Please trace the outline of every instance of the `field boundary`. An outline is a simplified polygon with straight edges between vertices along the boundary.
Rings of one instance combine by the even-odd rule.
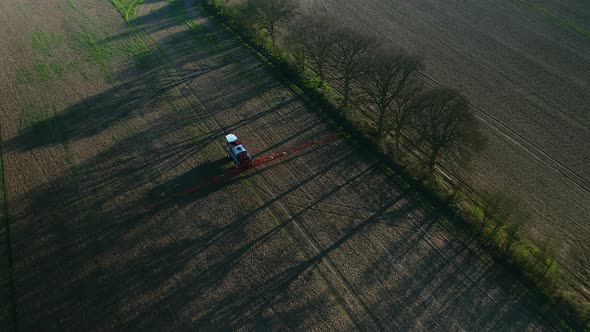
[[[6,178],[4,170],[3,140],[2,137],[2,128],[0,123],[0,182],[1,186],[0,191],[0,215],[4,229],[5,234],[4,238],[6,242],[6,246],[8,277],[7,283],[8,285],[7,289],[9,293],[9,300],[11,308],[11,317],[15,332],[18,329],[18,319],[16,307],[16,299],[14,283],[14,270],[12,256],[11,236],[8,209],[8,205],[6,185]]]

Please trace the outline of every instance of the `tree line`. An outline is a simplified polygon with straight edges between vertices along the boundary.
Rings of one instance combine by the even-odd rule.
[[[485,140],[467,99],[454,89],[426,87],[416,76],[422,65],[422,60],[418,57],[379,39],[372,33],[342,24],[331,17],[323,15],[297,15],[297,2],[293,0],[249,0],[243,4],[241,19],[243,25],[259,31],[276,47],[279,28],[282,38],[281,45],[299,72],[311,72],[316,75],[318,88],[331,88],[338,92],[340,109],[348,114],[355,113],[357,118],[362,115],[371,127],[366,130],[380,146],[388,145],[393,153],[398,157],[411,146],[421,152],[424,169],[429,175],[433,174],[436,165],[443,157],[447,162],[465,161],[472,153],[483,147]]]
[[[437,165],[442,159],[446,165],[461,165],[485,145],[485,139],[468,100],[455,89],[426,86],[417,76],[423,65],[421,58],[378,38],[375,33],[340,23],[332,17],[324,15],[299,14],[296,0],[231,0],[236,2],[234,16],[241,28],[248,30],[251,35],[263,38],[262,42],[270,42],[270,49],[280,49],[300,75],[312,78],[319,90],[336,91],[338,107],[351,121],[365,124],[357,126],[399,162],[409,151],[418,156],[421,171],[432,179]],[[493,241],[505,252],[518,239],[523,223],[530,217],[521,210],[517,201],[502,192],[480,194],[478,206],[480,233],[487,233],[487,242]],[[224,6],[230,5],[231,1],[225,0]]]
[[[422,172],[432,179],[437,165],[442,159],[446,165],[459,165],[469,160],[472,155],[485,146],[485,140],[478,122],[467,99],[454,89],[426,86],[417,76],[423,65],[421,58],[376,37],[375,33],[340,23],[331,16],[298,13],[297,0],[231,0],[235,3],[233,16],[241,28],[248,30],[251,35],[263,38],[262,42],[270,42],[270,49],[280,49],[300,75],[313,78],[317,89],[336,92],[338,107],[352,122],[364,123],[359,126],[380,147],[388,152],[399,162],[409,150],[419,157]],[[477,209],[481,215],[479,223],[482,232],[487,232],[488,241],[494,240],[505,251],[518,237],[524,221],[529,218],[520,208],[514,199],[501,192],[480,195]],[[233,2],[225,0],[223,5],[228,6]],[[498,239],[500,232],[504,238]]]

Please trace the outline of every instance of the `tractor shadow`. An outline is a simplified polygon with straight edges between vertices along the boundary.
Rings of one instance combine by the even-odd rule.
[[[156,186],[147,193],[147,201],[153,202],[157,211],[167,208],[170,204],[175,205],[180,204],[185,205],[192,201],[200,199],[205,197],[212,193],[222,189],[230,183],[229,181],[223,181],[209,184],[197,190],[191,191],[200,185],[224,173],[234,169],[234,163],[227,158],[223,158],[218,160],[206,162],[166,182]],[[173,198],[171,201],[163,202],[163,204],[156,204],[169,198]],[[174,195],[182,195],[175,198]]]

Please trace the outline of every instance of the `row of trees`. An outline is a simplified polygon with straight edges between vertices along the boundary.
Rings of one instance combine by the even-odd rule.
[[[349,114],[353,113],[370,120],[371,128],[366,130],[381,145],[388,141],[397,157],[407,151],[418,152],[427,174],[433,174],[438,161],[442,158],[449,164],[461,164],[486,143],[479,129],[479,124],[472,112],[468,101],[459,93],[453,89],[428,87],[416,77],[423,64],[419,57],[389,45],[378,38],[372,33],[338,23],[335,19],[325,16],[297,14],[297,3],[292,0],[248,0],[238,12],[242,27],[251,30],[255,34],[261,32],[274,48],[280,48],[286,52],[294,66],[301,74],[316,77],[318,88],[335,89],[340,97],[340,109]],[[494,241],[504,251],[510,250],[511,244],[516,242],[523,224],[529,217],[512,198],[501,192],[481,195],[479,207],[482,213],[480,224],[482,234],[487,234],[488,241]]]
[[[420,151],[427,171],[432,174],[438,160],[443,158],[447,161],[465,161],[472,152],[482,147],[484,140],[467,100],[455,90],[444,88],[428,88],[415,77],[422,64],[421,58],[383,42],[372,33],[362,31],[339,23],[329,16],[296,15],[297,5],[294,0],[250,0],[246,3],[241,20],[246,21],[246,25],[263,32],[273,46],[277,44],[278,30],[282,36],[281,45],[289,54],[296,68],[302,72],[311,72],[317,76],[319,88],[332,88],[340,93],[340,109],[362,115],[371,121],[372,127],[371,133],[382,147],[385,141],[392,141],[393,151],[398,156],[409,148]]]

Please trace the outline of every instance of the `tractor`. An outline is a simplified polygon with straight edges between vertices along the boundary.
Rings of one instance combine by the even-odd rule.
[[[238,139],[236,135],[232,134],[228,134],[226,137],[227,144],[226,145],[226,151],[229,158],[235,162],[237,168],[249,167],[252,163],[252,156],[248,153],[246,149],[239,139]]]

